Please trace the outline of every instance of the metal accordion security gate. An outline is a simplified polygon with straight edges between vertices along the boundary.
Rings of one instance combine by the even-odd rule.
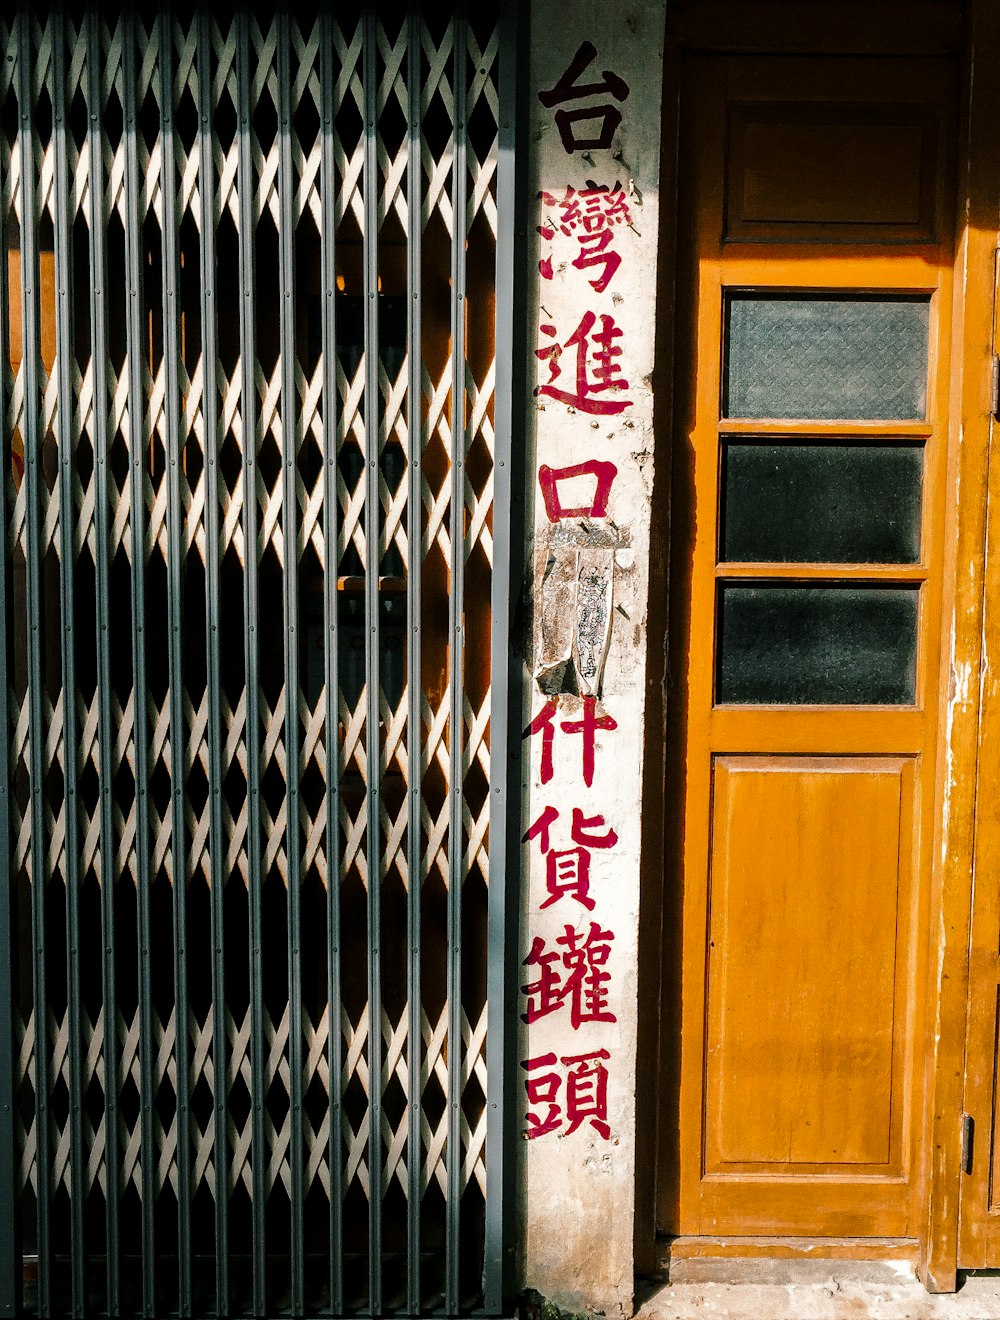
[[[317,7],[307,19],[282,11],[24,9],[0,21],[0,204],[8,254],[0,272],[0,400],[5,546],[0,573],[0,688],[7,697],[0,782],[0,1315],[499,1315],[504,1304],[510,1016],[506,802],[517,18],[485,5]]]

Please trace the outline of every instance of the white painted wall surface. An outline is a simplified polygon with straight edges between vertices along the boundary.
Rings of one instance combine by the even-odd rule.
[[[628,1317],[632,1309],[635,1163],[652,1158],[651,1134],[635,1133],[638,908],[650,513],[654,451],[652,389],[658,236],[658,196],[664,3],[573,3],[539,0],[531,5],[529,290],[537,386],[528,418],[529,506],[534,506],[533,651],[521,728],[552,715],[552,774],[543,783],[543,728],[525,738],[523,833],[548,818],[550,851],[572,852],[575,808],[578,839],[591,840],[589,890],[572,892],[573,856],[550,863],[542,851],[544,828],[523,845],[521,960],[534,948],[540,961],[520,965],[519,1013],[536,1016],[521,1029],[518,1058],[521,1283],[563,1307]],[[613,476],[605,514],[560,516],[547,509],[538,470],[611,463],[554,487],[562,508],[591,507],[599,476]],[[597,730],[592,784],[584,783],[583,734],[561,727],[584,719],[589,691],[596,720],[610,717],[618,727]],[[602,379],[598,357],[569,342],[591,317],[590,336],[606,331],[613,375]],[[575,78],[560,81],[586,41],[597,54]],[[613,127],[610,142],[567,151],[563,134],[573,145]],[[613,190],[617,182],[622,198],[577,195],[591,185]],[[611,117],[573,118],[573,112],[610,107]],[[578,404],[545,392],[546,387],[579,397]],[[601,1118],[601,1082],[607,1083],[606,1118]],[[550,864],[558,867],[554,893],[548,879]],[[574,997],[582,1020],[573,1025]],[[550,240],[536,226],[555,229]]]

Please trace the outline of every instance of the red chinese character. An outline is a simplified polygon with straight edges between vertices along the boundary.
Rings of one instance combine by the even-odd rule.
[[[550,828],[559,815],[558,810],[548,804],[523,837],[524,843],[538,838],[540,851],[546,859],[546,885],[549,896],[540,906],[541,910],[552,905],[565,895],[571,896],[588,910],[593,910],[595,903],[589,896],[591,849],[611,849],[618,842],[618,835],[610,826],[604,834],[595,834],[592,828],[606,825],[603,816],[585,817],[579,808],[573,808],[571,838],[576,847],[560,850],[552,848]]]
[[[621,122],[621,113],[614,105],[607,103],[601,105],[556,111],[554,116],[564,148],[569,153],[592,149],[606,149],[611,146],[614,134]],[[602,81],[593,83],[578,83],[578,79],[597,57],[597,49],[588,41],[583,41],[570,65],[551,89],[538,92],[538,99],[548,108],[567,102],[607,94],[620,103],[629,97],[630,88],[621,77],[609,70],[602,70]],[[601,120],[599,131],[588,137],[577,137],[573,126],[586,120]]]
[[[567,1136],[577,1130],[585,1120],[589,1120],[594,1129],[607,1141],[610,1137],[610,1129],[607,1119],[607,1092],[608,1072],[602,1061],[610,1060],[610,1053],[604,1049],[579,1056],[562,1057],[561,1062],[567,1066],[575,1065],[575,1070],[567,1073],[566,1102]]]
[[[562,731],[570,734],[581,733],[583,737],[582,756],[583,779],[587,786],[592,786],[595,760],[596,730],[614,731],[618,726],[616,721],[609,715],[596,716],[596,698],[591,695],[583,697],[583,718],[579,721],[563,721],[559,724]],[[524,738],[541,733],[542,743],[540,774],[542,784],[548,783],[554,776],[554,741],[557,698],[551,697],[522,733]]]
[[[602,274],[590,282],[596,292],[604,292],[621,263],[621,256],[611,249],[614,237],[613,226],[620,224],[631,225],[631,217],[625,196],[617,181],[612,188],[593,184],[579,191],[568,185],[564,197],[559,198],[547,192],[541,192],[542,201],[549,209],[561,212],[552,222],[539,225],[536,230],[547,240],[554,239],[557,230],[563,234],[577,236],[578,252],[571,264],[581,270],[601,266]],[[543,278],[551,279],[553,275],[551,258],[543,258],[538,265]]]
[[[606,516],[608,500],[613,482],[617,474],[617,466],[609,461],[589,460],[582,463],[561,468],[553,468],[544,464],[540,466],[538,476],[547,518],[551,523],[570,518]],[[595,478],[595,492],[591,503],[569,507],[562,505],[558,491],[558,483],[582,476],[591,476]]]
[[[629,388],[629,382],[621,374],[621,365],[615,360],[623,351],[613,342],[623,334],[610,315],[600,314],[601,328],[590,338],[598,318],[595,313],[587,311],[571,337],[561,346],[557,343],[536,349],[536,357],[549,363],[549,382],[536,388],[535,394],[543,394],[593,415],[610,415],[619,413],[632,404],[630,400],[618,398],[595,398],[591,396],[610,392],[615,394]],[[552,384],[562,375],[560,358],[564,349],[576,348],[575,392],[561,389]],[[555,326],[542,324],[539,331],[547,336],[556,337]]]
[[[529,1105],[547,1105],[548,1113],[543,1117],[528,1110],[526,1114],[527,1129],[525,1135],[528,1140],[559,1130],[561,1122],[561,1111],[556,1101],[562,1079],[554,1071],[539,1076],[526,1078],[525,1085]],[[520,1066],[528,1072],[543,1067],[552,1067],[557,1061],[554,1052],[522,1061]]]
[[[527,1109],[525,1138],[530,1140],[559,1130],[566,1124],[564,1135],[571,1135],[587,1120],[602,1139],[610,1140],[610,1126],[607,1120],[607,1096],[608,1070],[604,1065],[610,1058],[610,1052],[603,1049],[578,1056],[564,1056],[557,1061],[570,1070],[566,1076],[566,1102],[564,1115],[558,1101],[563,1079],[555,1070],[524,1079],[529,1106],[546,1106],[547,1112],[540,1114]],[[558,1058],[553,1052],[521,1061],[521,1068],[530,1073],[542,1068],[554,1069]]]
[[[592,922],[585,938],[568,924],[555,942],[565,947],[562,955],[546,951],[544,939],[535,936],[530,952],[522,965],[540,968],[538,979],[520,987],[528,997],[527,1011],[521,1015],[524,1022],[529,1024],[569,1003],[572,1027],[575,1031],[584,1023],[617,1021],[616,1016],[608,1010],[607,998],[610,975],[605,969],[614,935]],[[556,964],[560,962],[567,975],[563,978]]]

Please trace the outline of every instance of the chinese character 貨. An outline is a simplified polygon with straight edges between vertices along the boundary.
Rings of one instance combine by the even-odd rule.
[[[607,826],[603,816],[586,817],[578,807],[573,809],[571,831],[572,848],[557,849],[552,846],[550,830],[559,815],[558,810],[549,804],[523,836],[523,841],[528,842],[537,839],[541,853],[546,859],[546,884],[549,896],[541,905],[543,909],[552,905],[565,895],[569,895],[590,911],[596,905],[589,895],[591,851],[613,848],[618,840],[616,832],[608,825],[604,834],[595,833],[596,829]]]

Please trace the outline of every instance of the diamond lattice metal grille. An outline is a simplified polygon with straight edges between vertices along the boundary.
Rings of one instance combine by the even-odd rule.
[[[0,933],[12,974],[1,978],[0,1079],[0,1239],[0,1303],[44,1315],[328,1314],[499,1311],[499,1081],[487,1073],[487,986],[503,985],[503,906],[496,889],[499,779],[489,751],[504,734],[491,603],[505,574],[509,467],[495,483],[510,372],[496,352],[512,223],[497,210],[514,177],[502,151],[499,15],[486,4],[475,12],[271,14],[24,12],[0,22],[0,200],[8,257],[0,278],[0,397],[7,538],[1,582],[9,733],[2,755]]]

